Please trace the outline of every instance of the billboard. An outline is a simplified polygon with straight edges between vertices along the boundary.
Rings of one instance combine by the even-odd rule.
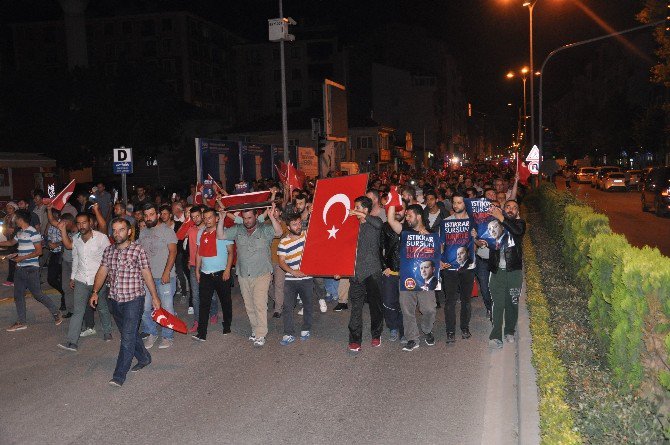
[[[241,143],[242,163],[242,177],[248,182],[263,178],[269,178],[273,177],[273,166],[271,157],[269,156],[272,148],[269,144],[261,144]]]
[[[348,135],[347,98],[345,86],[325,78],[323,89],[324,119],[324,128],[325,138],[330,141],[346,142]]]
[[[298,147],[298,163],[297,168],[304,173],[306,177],[314,178],[318,177],[318,163],[319,161],[312,147]]]
[[[241,179],[240,142],[200,138],[195,138],[196,153],[197,181],[202,183],[204,178],[205,180],[209,174],[214,179],[222,183],[225,188],[229,191],[233,189],[235,183]]]

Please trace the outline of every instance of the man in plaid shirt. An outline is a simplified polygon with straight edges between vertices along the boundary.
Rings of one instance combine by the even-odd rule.
[[[100,266],[96,274],[90,304],[95,307],[98,301],[98,293],[108,276],[110,285],[109,296],[109,307],[119,329],[121,337],[121,344],[116,366],[110,385],[119,387],[125,382],[127,371],[137,372],[151,363],[151,357],[139,335],[139,327],[144,308],[145,286],[149,289],[154,311],[161,307],[146,253],[140,244],[130,241],[131,224],[124,218],[115,218],[111,222],[115,244],[107,247],[104,252]],[[130,370],[133,357],[137,358],[137,364]]]

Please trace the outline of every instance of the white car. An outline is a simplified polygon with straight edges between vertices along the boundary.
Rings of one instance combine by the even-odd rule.
[[[627,186],[626,181],[625,174],[620,172],[611,172],[607,173],[602,182],[602,189],[605,191],[612,191],[617,189],[622,190],[627,190]]]
[[[593,177],[596,173],[596,168],[592,167],[580,167],[575,177],[575,182],[580,183],[591,183]]]

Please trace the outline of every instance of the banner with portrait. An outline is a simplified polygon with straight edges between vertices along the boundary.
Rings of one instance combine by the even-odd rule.
[[[401,291],[441,290],[439,279],[440,261],[440,241],[439,234],[432,233],[428,234],[422,234],[412,231],[404,231],[401,233],[400,248],[400,258],[399,285]]]
[[[466,210],[471,219],[476,230],[478,238],[486,241],[490,249],[495,249],[496,242],[501,239],[505,232],[503,225],[494,217],[488,213],[492,203],[484,197],[477,199],[465,199]]]
[[[440,229],[440,240],[444,247],[442,252],[441,259],[443,263],[449,264],[448,270],[456,271],[460,270],[473,269],[475,266],[475,252],[473,238],[471,234],[472,222],[470,218],[464,219],[443,220]]]

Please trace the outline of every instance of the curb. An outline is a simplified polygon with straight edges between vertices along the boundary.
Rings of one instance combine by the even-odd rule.
[[[532,339],[530,331],[528,308],[526,304],[526,282],[524,278],[519,304],[519,317],[517,327],[518,336],[517,347],[517,376],[519,432],[519,444],[540,444],[539,411],[539,403],[535,369],[531,362],[532,352],[531,347]]]

